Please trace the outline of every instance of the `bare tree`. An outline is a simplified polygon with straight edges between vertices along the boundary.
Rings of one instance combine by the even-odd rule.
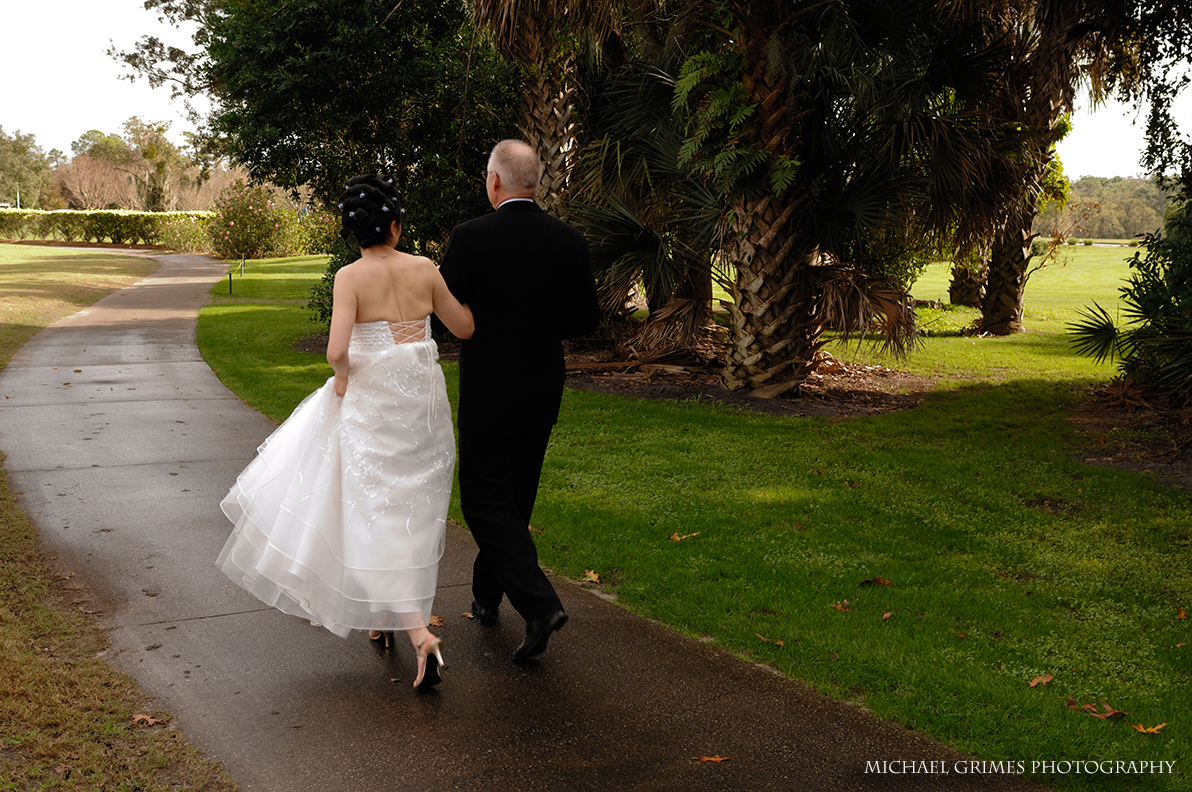
[[[61,192],[69,207],[73,209],[86,209],[135,208],[139,202],[130,176],[111,162],[87,155],[78,155],[70,162],[58,166],[55,173]]]

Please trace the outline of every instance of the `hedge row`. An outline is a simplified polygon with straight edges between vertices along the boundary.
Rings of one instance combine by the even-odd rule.
[[[330,253],[338,237],[339,217],[317,209],[306,209],[298,213],[278,208],[265,195],[258,196],[239,181],[221,195],[218,211],[152,213],[117,210],[57,211],[0,209],[0,239],[26,239],[159,245],[176,251],[212,255],[225,259]],[[236,241],[246,237],[254,244],[237,246],[228,243],[234,237]]]
[[[60,210],[56,211],[0,209],[0,238],[101,242],[128,244],[158,244],[165,227],[175,221],[186,220],[208,222],[212,212],[182,212],[156,213],[115,210],[94,210],[88,211]]]

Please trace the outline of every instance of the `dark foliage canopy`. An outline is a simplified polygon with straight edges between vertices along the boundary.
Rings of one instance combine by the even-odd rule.
[[[113,53],[156,85],[171,81],[183,93],[206,93],[216,100],[207,131],[231,159],[245,166],[255,179],[293,189],[308,184],[322,203],[331,203],[351,175],[382,171],[399,176],[409,206],[403,239],[417,250],[443,242],[452,225],[485,209],[481,178],[488,150],[496,140],[514,134],[514,73],[472,34],[462,5],[448,0],[425,0],[404,4],[381,0],[296,0],[282,4],[260,0],[153,0],[149,4],[173,20],[189,19],[199,23],[195,54],[167,49],[152,39],[143,39],[134,53]]]

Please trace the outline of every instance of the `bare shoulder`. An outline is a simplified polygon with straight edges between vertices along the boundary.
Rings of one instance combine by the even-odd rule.
[[[419,278],[424,278],[433,277],[438,271],[437,265],[430,259],[426,257],[409,254],[403,254],[398,264],[409,272]]]
[[[428,258],[423,256],[417,256],[411,255],[410,257],[412,265],[417,267],[420,269],[437,269],[435,262]]]
[[[335,272],[333,277],[335,283],[344,283],[345,285],[353,281],[358,276],[360,260],[358,259],[345,265]]]

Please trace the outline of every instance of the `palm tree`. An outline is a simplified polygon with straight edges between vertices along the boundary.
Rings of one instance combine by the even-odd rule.
[[[572,109],[578,87],[575,77],[576,37],[607,30],[612,4],[595,0],[472,0],[473,15],[479,24],[490,31],[496,46],[503,56],[519,65],[523,71],[523,97],[519,126],[526,140],[544,159],[546,167],[538,198],[547,210],[558,215],[565,192],[568,160],[575,148],[578,123]]]
[[[586,133],[597,136],[577,152],[570,174],[573,191],[567,205],[568,216],[588,236],[606,315],[619,314],[632,287],[643,285],[650,316],[629,345],[642,360],[689,350],[710,317],[712,293],[712,262],[723,209],[714,191],[701,175],[677,163],[686,118],[672,108],[674,81],[667,73],[631,62],[602,75],[591,74],[584,81]]]
[[[913,338],[913,318],[905,295],[906,270],[929,253],[987,232],[1004,197],[1009,143],[978,114],[965,111],[964,97],[989,93],[994,54],[969,43],[962,29],[936,16],[934,2],[886,0],[855,9],[852,3],[762,1],[736,7],[733,30],[718,50],[703,52],[686,62],[678,94],[696,107],[696,121],[684,150],[733,197],[725,257],[736,267],[724,383],[731,388],[749,388],[757,396],[774,397],[798,387],[813,368],[827,329],[865,330],[874,316],[883,317],[884,341],[900,350]]]
[[[1022,331],[1023,296],[1031,257],[1034,220],[1039,211],[1054,145],[1066,129],[1062,119],[1070,111],[1078,83],[1087,83],[1094,103],[1106,98],[1113,79],[1121,87],[1132,88],[1141,76],[1131,66],[1137,58],[1135,31],[1127,2],[1108,3],[1085,0],[1006,0],[959,5],[986,20],[986,38],[1004,45],[1010,54],[1001,93],[990,110],[999,121],[1020,131],[1022,148],[1017,160],[1021,187],[1007,206],[1001,223],[993,236],[985,295],[982,304],[981,330],[998,336]]]

